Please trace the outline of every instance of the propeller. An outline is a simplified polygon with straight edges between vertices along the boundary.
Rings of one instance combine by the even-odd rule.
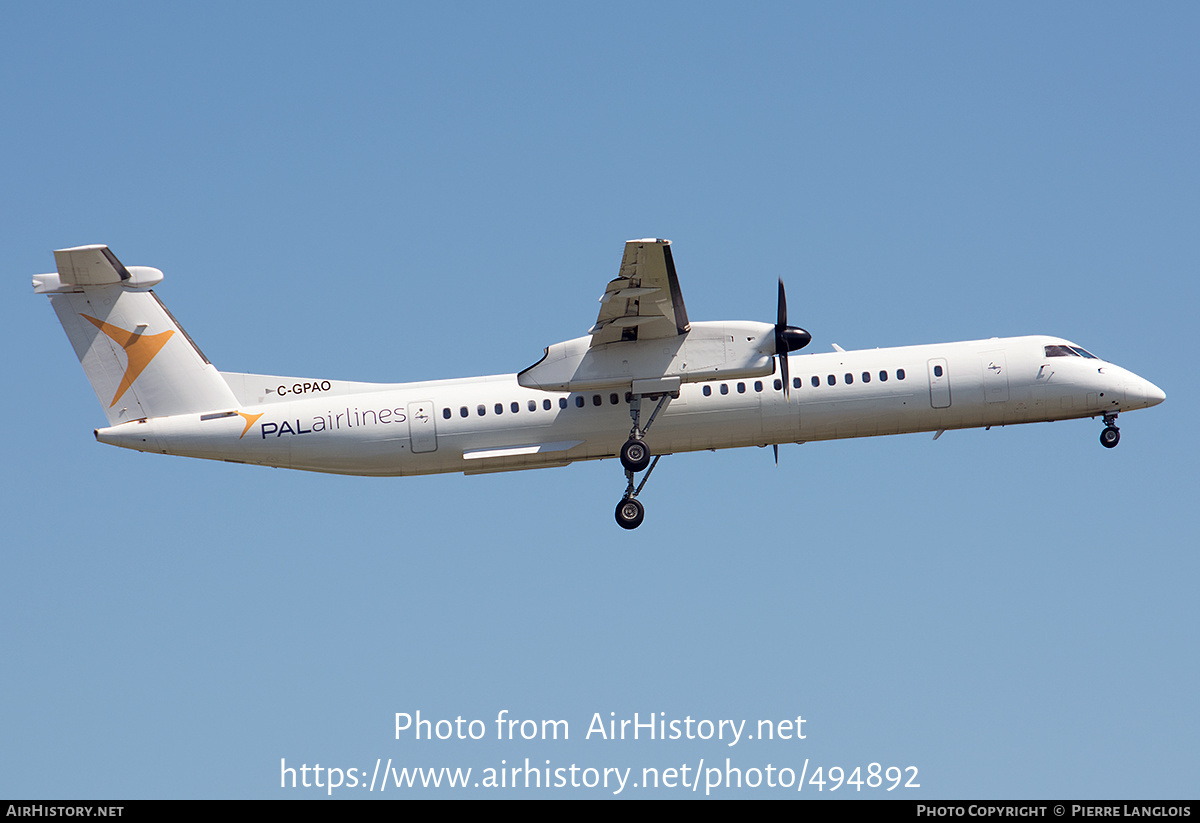
[[[775,326],[775,353],[779,358],[781,368],[782,382],[785,398],[790,397],[790,382],[787,353],[806,347],[811,341],[811,334],[804,329],[787,325],[787,311],[785,289],[781,277],[779,283],[778,299],[777,322]]]

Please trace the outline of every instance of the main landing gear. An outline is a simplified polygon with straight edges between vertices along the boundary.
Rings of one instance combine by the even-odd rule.
[[[629,438],[621,448],[620,459],[625,471],[627,486],[623,496],[616,508],[615,517],[618,525],[627,530],[635,529],[643,522],[645,511],[643,505],[637,498],[648,480],[661,455],[652,455],[649,447],[645,442],[644,438],[655,418],[671,398],[669,392],[659,395],[657,405],[644,427],[640,427],[641,394],[632,394],[630,400],[630,412],[633,423]],[[635,487],[635,474],[643,470],[647,472]]]
[[[1116,425],[1116,413],[1104,414],[1104,419],[1105,427],[1102,431],[1099,438],[1102,445],[1106,448],[1113,448],[1118,445],[1120,438],[1120,434],[1119,429]]]

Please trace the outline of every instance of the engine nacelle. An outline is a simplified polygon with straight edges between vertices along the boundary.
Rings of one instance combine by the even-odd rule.
[[[608,343],[593,347],[589,336],[554,344],[547,348],[541,360],[518,374],[518,383],[524,387],[552,391],[584,391],[608,388],[630,388],[634,380],[652,380],[660,378],[677,378],[682,382],[758,377],[774,373],[775,348],[774,325],[755,322],[692,322],[690,332],[677,337]]]

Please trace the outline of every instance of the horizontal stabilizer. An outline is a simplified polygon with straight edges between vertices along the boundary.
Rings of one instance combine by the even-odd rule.
[[[61,283],[85,286],[114,284],[133,279],[128,270],[105,245],[90,245],[58,250],[54,252]]]
[[[141,266],[124,266],[106,245],[88,245],[54,251],[58,273],[34,275],[33,284],[36,293],[49,294],[81,291],[86,288],[121,285],[128,289],[141,290],[151,288],[163,279],[163,273],[156,268]]]

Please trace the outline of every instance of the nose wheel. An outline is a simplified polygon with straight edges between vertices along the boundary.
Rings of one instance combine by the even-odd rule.
[[[1104,416],[1105,427],[1100,434],[1100,443],[1106,448],[1113,448],[1117,446],[1120,440],[1120,434],[1119,429],[1116,425],[1116,414]]]

